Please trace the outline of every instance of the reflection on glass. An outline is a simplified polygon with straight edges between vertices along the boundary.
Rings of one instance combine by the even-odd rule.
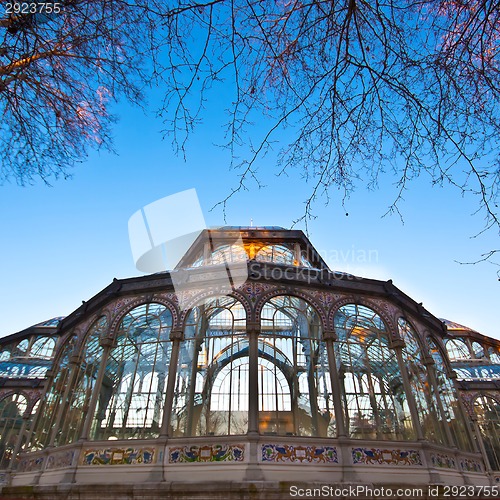
[[[447,373],[443,356],[437,345],[432,338],[428,338],[427,340],[430,351],[435,363],[434,367],[438,389],[445,415],[447,421],[454,440],[460,449],[467,451],[472,451],[472,444],[470,441],[461,412],[459,405],[458,394],[452,382]]]
[[[455,361],[465,359],[470,359],[471,357],[469,350],[465,342],[461,339],[450,339],[446,341],[446,347],[450,361]]]
[[[399,318],[398,323],[399,334],[405,343],[405,347],[402,349],[403,359],[408,375],[409,381],[416,406],[419,419],[424,435],[427,440],[441,444],[446,444],[444,425],[446,425],[441,414],[437,400],[435,391],[431,384],[426,367],[423,362],[421,351],[421,347],[417,339],[417,334],[410,324],[403,318]]]
[[[500,471],[500,403],[490,397],[484,396],[480,396],[475,400],[474,408],[483,441],[484,446],[489,463],[492,470],[496,471]]]
[[[91,439],[122,439],[158,437],[162,420],[166,385],[171,354],[170,332],[172,324],[172,317],[168,308],[159,303],[148,303],[139,306],[128,312],[122,320],[116,335],[115,347],[111,350],[106,365],[98,403],[95,414],[91,434]]]
[[[321,339],[321,328],[318,314],[307,302],[300,298],[288,296],[279,296],[271,299],[264,307],[261,314],[261,337],[259,341],[259,404],[260,432],[265,433],[284,435],[313,436],[335,436],[335,426],[332,391],[326,349]]]
[[[398,362],[395,352],[389,348],[387,330],[380,316],[367,307],[354,304],[349,304],[340,308],[335,315],[334,324],[338,339],[335,343],[336,354],[343,392],[344,409],[346,417],[348,435],[353,438],[392,440],[407,440],[416,439]]]
[[[6,469],[9,465],[22,427],[23,419],[23,415],[27,408],[27,400],[22,394],[12,394],[0,401],[0,469]]]
[[[176,378],[171,426],[170,433],[175,436],[243,434],[247,432],[248,422],[248,340],[246,332],[246,317],[245,310],[239,302],[229,297],[224,297],[219,299],[213,299],[202,305],[194,308],[189,315],[185,326],[184,339],[181,343]]]

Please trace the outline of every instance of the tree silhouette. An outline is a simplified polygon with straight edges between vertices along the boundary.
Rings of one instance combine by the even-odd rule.
[[[473,193],[485,218],[484,228],[499,228],[498,193],[500,174],[499,142],[500,138],[500,2],[487,0],[394,0],[298,1],[294,0],[130,1],[66,0],[60,14],[6,16],[1,23],[0,88],[2,120],[0,144],[3,177],[14,176],[21,184],[38,176],[46,179],[52,174],[65,174],[73,163],[82,159],[89,146],[110,146],[108,103],[123,95],[132,102],[141,103],[143,86],[158,85],[165,97],[160,111],[177,151],[184,151],[188,137],[203,116],[205,100],[219,83],[232,90],[226,139],[241,177],[222,204],[251,181],[259,181],[258,162],[288,126],[289,143],[279,151],[279,171],[302,167],[311,185],[305,216],[310,215],[312,200],[339,187],[347,196],[359,181],[375,187],[381,175],[389,173],[395,177],[400,193],[389,205],[394,211],[410,180],[426,174],[432,184],[449,184],[462,193]],[[251,124],[259,116],[258,132]]]

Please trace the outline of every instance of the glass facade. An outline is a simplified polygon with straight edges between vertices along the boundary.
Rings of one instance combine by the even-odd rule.
[[[294,241],[279,243],[277,238],[247,241],[209,246],[204,241],[186,257],[186,279],[187,286],[175,295],[167,274],[125,281],[127,286],[122,296],[118,284],[108,295],[100,293],[101,305],[86,312],[86,305],[50,334],[40,324],[25,338],[15,335],[0,348],[0,371],[4,378],[42,386],[35,378],[46,379],[38,410],[32,420],[25,418],[34,404],[28,390],[5,392],[0,402],[0,468],[6,468],[20,443],[36,456],[52,457],[56,449],[89,451],[85,459],[107,461],[107,453],[130,452],[136,461],[141,453],[158,453],[154,463],[170,467],[168,460],[204,461],[192,450],[197,447],[212,458],[214,446],[245,444],[247,435],[277,455],[276,462],[336,463],[339,442],[353,447],[339,459],[349,465],[414,465],[419,458],[408,453],[421,453],[423,468],[432,462],[430,453],[449,464],[464,457],[474,458],[479,444],[493,470],[500,469],[500,408],[496,399],[485,393],[470,398],[470,406],[464,406],[459,394],[468,382],[492,382],[500,369],[500,351],[494,341],[462,333],[446,335],[439,320],[425,316],[393,295],[385,295],[388,283],[380,285],[380,294],[346,292],[342,287],[351,285],[350,280],[327,282],[331,275],[316,273],[321,261],[315,253]],[[207,285],[215,274],[206,267],[248,259],[258,272],[227,296]],[[274,267],[293,266],[296,272],[273,277]],[[165,443],[179,455],[167,459]],[[262,448],[257,454],[259,467],[266,463]],[[359,291],[366,285],[360,278],[354,288]],[[472,405],[478,424],[472,423]],[[449,474],[466,474],[456,468]],[[122,456],[120,465],[131,465]]]
[[[400,316],[397,325],[397,336],[391,335],[388,326],[377,312],[365,305],[352,303],[339,307],[333,318],[332,354],[335,365],[332,372],[320,314],[306,299],[290,295],[278,295],[267,300],[261,307],[259,330],[249,334],[247,330],[247,310],[239,300],[228,296],[208,299],[185,314],[181,336],[175,345],[170,337],[173,321],[171,310],[161,303],[144,303],[125,312],[114,332],[110,331],[106,317],[98,318],[88,330],[80,348],[75,352],[75,340],[69,340],[61,347],[53,378],[45,396],[30,444],[31,449],[41,449],[51,445],[59,446],[76,442],[84,433],[84,415],[93,412],[87,438],[94,440],[142,439],[159,437],[162,426],[170,437],[241,435],[248,433],[251,375],[256,378],[258,431],[263,435],[337,437],[337,417],[341,415],[347,436],[353,439],[416,441],[419,429],[428,442],[472,450],[454,385],[448,374],[441,352],[433,340],[428,343],[435,363],[424,363],[422,342],[409,322]],[[338,374],[340,412],[335,412],[333,373]],[[163,422],[165,403],[171,408],[169,422]],[[171,394],[167,394],[168,378],[173,377]],[[102,345],[106,337],[112,342],[106,350]],[[450,426],[451,444],[445,429],[446,424]],[[253,358],[250,353],[252,341],[255,348]]]

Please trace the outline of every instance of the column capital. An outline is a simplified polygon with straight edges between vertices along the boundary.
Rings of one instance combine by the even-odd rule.
[[[431,366],[435,365],[435,362],[433,358],[432,357],[425,354],[422,357],[422,364],[426,366]]]
[[[83,356],[80,352],[80,354],[76,354],[71,356],[69,359],[69,364],[75,365],[79,365],[83,360]]]
[[[401,339],[393,339],[391,342],[390,347],[393,349],[402,349],[406,346],[405,342]]]
[[[184,340],[184,333],[182,329],[172,329],[170,333],[169,339],[172,341],[180,341]]]
[[[261,328],[261,325],[259,321],[247,321],[246,326],[247,333],[248,332],[260,332]]]
[[[103,337],[105,338],[101,338],[99,343],[101,347],[105,348],[108,347],[112,347],[113,343],[114,342],[112,338],[108,337]]]
[[[323,330],[322,339],[325,341],[335,341],[338,339],[337,335],[334,330],[325,330],[324,332]]]

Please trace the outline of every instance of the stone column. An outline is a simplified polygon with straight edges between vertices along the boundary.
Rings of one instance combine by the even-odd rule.
[[[403,386],[405,391],[410,412],[413,424],[416,431],[417,440],[421,441],[425,439],[423,433],[419,419],[418,412],[411,386],[406,366],[403,359],[402,350],[405,345],[402,340],[397,340],[393,342],[392,347],[396,353],[399,367],[403,382]]]
[[[172,410],[177,368],[180,348],[180,344],[184,337],[182,330],[171,330],[170,335],[170,340],[172,344],[171,356],[169,365],[166,391],[165,398],[165,403],[160,434],[160,438],[172,437],[170,435],[169,427]]]
[[[342,387],[340,381],[340,376],[337,367],[334,349],[334,342],[338,339],[334,331],[323,331],[323,340],[326,345],[329,366],[329,370],[331,382],[335,416],[337,437],[346,437],[346,430],[344,420],[344,414],[342,408]]]
[[[258,404],[259,400],[258,387],[258,344],[260,332],[260,324],[247,322],[247,332],[249,344],[249,395],[248,418],[248,434],[251,435],[258,436],[259,432],[259,411]]]
[[[259,465],[260,446],[259,437],[259,392],[258,379],[259,375],[258,368],[259,346],[259,338],[261,331],[260,326],[260,322],[255,322],[247,321],[247,332],[249,344],[249,394],[248,417],[248,428],[247,437],[248,441],[249,461],[246,473],[246,480],[251,481],[259,481],[263,480],[263,475]]]

